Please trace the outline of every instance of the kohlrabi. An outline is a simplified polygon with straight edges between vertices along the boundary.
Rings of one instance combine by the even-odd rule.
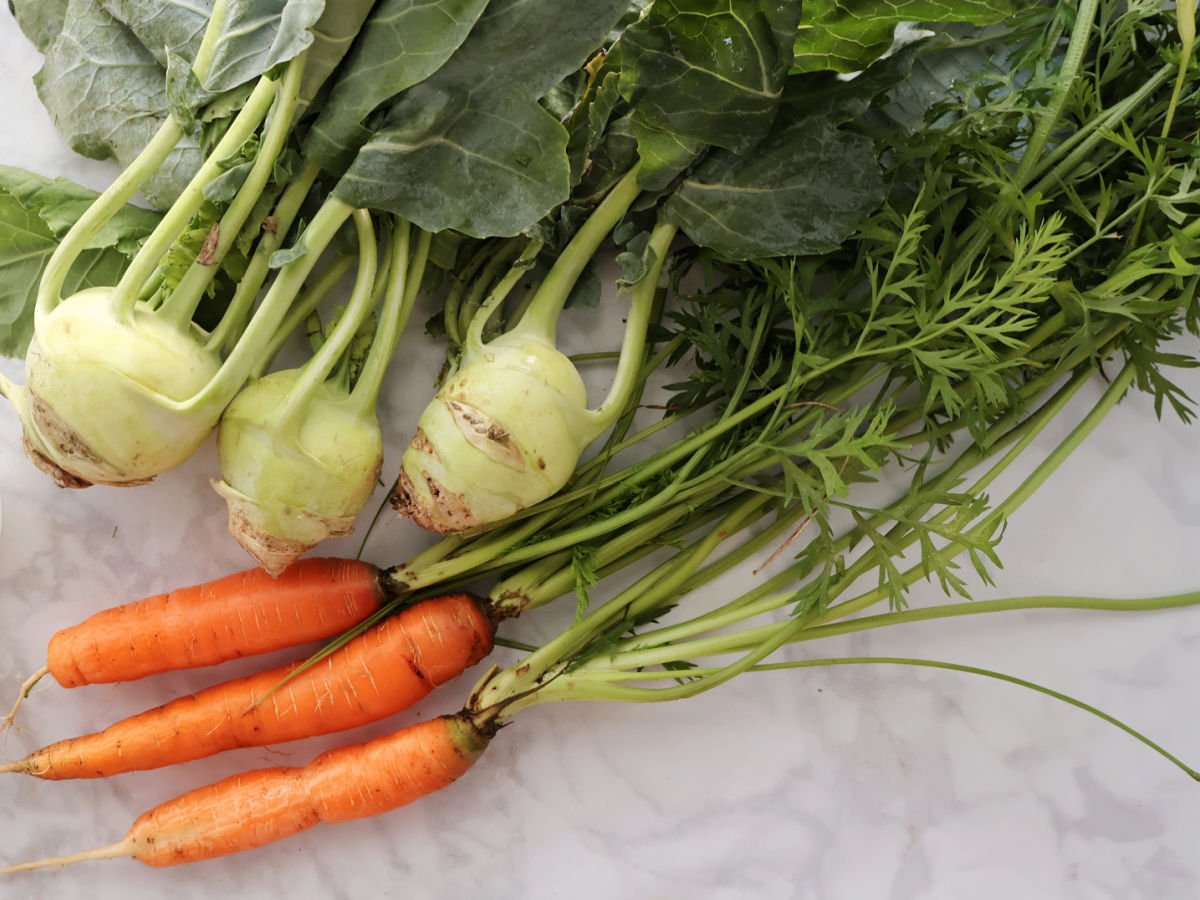
[[[320,541],[352,532],[355,519],[376,487],[383,460],[382,431],[374,410],[387,365],[415,301],[428,252],[429,234],[418,231],[414,241],[409,226],[397,223],[380,265],[370,215],[361,210],[353,214],[359,241],[357,277],[348,305],[313,357],[300,368],[277,371],[250,383],[225,410],[217,433],[223,480],[214,482],[215,489],[228,502],[230,531],[264,569],[276,575]],[[360,370],[355,373],[354,338],[383,294],[377,329]]]
[[[569,480],[583,451],[612,425],[638,381],[638,371],[661,265],[676,229],[663,225],[654,231],[648,249],[652,263],[633,289],[632,302],[614,382],[604,402],[590,410],[584,383],[573,363],[556,346],[557,321],[570,293],[594,254],[640,193],[635,173],[631,173],[614,186],[556,261],[511,329],[485,342],[484,328],[525,267],[520,260],[474,315],[464,341],[461,359],[420,417],[416,434],[404,455],[393,506],[425,528],[446,534],[500,521],[557,492]]]
[[[125,485],[143,483],[188,457],[213,429],[222,411],[249,375],[323,248],[353,211],[348,205],[333,200],[315,216],[302,236],[305,251],[283,267],[252,319],[252,305],[268,272],[269,253],[287,231],[312,180],[287,189],[269,218],[264,198],[290,134],[305,66],[304,53],[263,75],[191,181],[139,249],[117,285],[61,296],[70,270],[92,240],[163,163],[185,134],[185,117],[173,111],[144,150],[74,224],[50,259],[40,282],[34,314],[34,334],[26,358],[27,385],[0,384],[21,417],[27,454],[62,486],[84,487],[94,483]],[[264,232],[249,272],[242,278],[221,322],[209,333],[192,320],[225,259],[246,228]],[[219,45],[230,3],[216,0],[190,73],[202,83]],[[207,190],[236,160],[242,163],[242,183],[224,204],[212,203]],[[183,238],[208,216],[207,237],[184,266],[173,257]]]

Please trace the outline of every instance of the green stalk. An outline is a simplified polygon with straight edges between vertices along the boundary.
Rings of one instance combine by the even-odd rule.
[[[348,254],[340,254],[332,260],[300,294],[263,353],[260,361],[253,371],[253,377],[261,377],[282,348],[283,344],[308,317],[328,296],[342,280],[355,261],[355,256]]]
[[[538,289],[513,331],[538,336],[555,343],[559,316],[574,285],[603,242],[625,214],[640,193],[636,169],[627,174],[616,184],[583,224],[556,261]]]
[[[1024,186],[1032,173],[1050,137],[1051,133],[1058,123],[1083,61],[1099,6],[1099,0],[1080,0],[1071,36],[1060,67],[1054,90],[1049,102],[1038,114],[1035,129],[1025,149],[1013,180],[1018,187]]]
[[[507,252],[503,257],[509,264],[509,271],[495,285],[487,297],[481,305],[477,304],[474,314],[469,323],[462,333],[462,344],[468,353],[478,354],[485,352],[484,331],[496,310],[505,300],[531,266],[542,248],[543,242],[539,240],[529,240],[522,251],[513,259],[509,259]],[[487,272],[480,280],[489,285],[498,270]],[[502,257],[493,257],[492,263]]]
[[[1135,369],[1132,363],[1127,363],[1086,417],[1073,430],[1011,494],[965,534],[969,538],[986,538],[1051,476],[1114,407],[1133,381]],[[887,589],[875,589],[853,600],[832,606],[819,617],[820,624],[850,615],[887,598]],[[1029,431],[995,466],[1006,468],[1029,444],[1041,428]],[[941,564],[948,563],[965,551],[965,544],[955,543],[937,552],[936,557]],[[1060,392],[1047,406],[1055,412],[1043,420],[1043,428],[1070,399],[1070,393]],[[911,568],[904,573],[904,583],[909,586],[926,575],[926,563]],[[1076,390],[1082,382],[1082,375],[1073,380]]]
[[[232,398],[258,363],[265,348],[269,346],[287,312],[302,289],[305,281],[325,249],[345,222],[356,210],[337,198],[331,197],[323,204],[300,238],[307,251],[282,267],[247,328],[212,380],[194,398],[172,405],[181,410],[208,409],[216,417]]]
[[[506,717],[537,702],[577,700],[637,702],[653,702],[686,698],[716,685],[708,680],[723,674],[724,669],[698,668],[679,672],[613,673],[614,677],[632,681],[687,678],[693,679],[676,689],[642,688],[606,683],[593,676],[589,679],[568,675],[538,692],[505,706],[503,712]],[[984,668],[933,660],[902,657],[835,657],[750,665],[745,671],[773,671],[849,665],[899,665],[931,668],[985,677],[1022,687],[1053,698],[1088,713],[1121,730],[1151,749],[1195,780],[1200,781],[1200,773],[1157,743],[1113,716],[1084,701],[1034,682]],[[705,685],[701,690],[691,689],[694,684]]]
[[[490,296],[489,289],[501,271],[510,267],[515,259],[522,254],[522,238],[511,238],[501,243],[500,247],[491,254],[478,277],[474,279],[459,308],[457,316],[458,320],[457,333],[463,335],[468,334],[473,319],[485,297]]]
[[[289,232],[303,203],[321,171],[319,167],[310,163],[291,181],[281,197],[259,240],[252,257],[218,326],[214,329],[205,345],[209,349],[223,348],[230,352],[240,337],[259,291],[269,274],[271,258]]]
[[[387,285],[376,334],[352,393],[359,415],[366,415],[375,408],[384,377],[398,340],[407,324],[412,306],[406,302],[412,294],[408,291],[409,279],[411,226],[406,222],[396,222],[392,239],[391,261],[387,273]]]
[[[659,224],[653,229],[648,244],[648,252],[654,253],[653,262],[643,277],[634,287],[619,359],[613,382],[605,399],[597,408],[588,412],[588,419],[597,437],[608,429],[624,409],[629,398],[642,381],[641,371],[648,330],[658,288],[658,280],[670,248],[678,229],[672,224]]]
[[[257,207],[275,166],[291,132],[301,81],[305,70],[306,52],[287,64],[287,70],[278,88],[251,171],[218,224],[216,248],[207,261],[194,261],[170,296],[164,300],[161,314],[182,328],[189,322],[224,258],[240,234],[247,220]]]
[[[253,92],[218,144],[140,248],[114,289],[112,299],[114,316],[125,321],[131,314],[144,283],[151,278],[156,268],[205,201],[204,188],[222,172],[222,161],[238,152],[263,121],[273,103],[279,83],[266,76],[260,79]]]
[[[301,374],[271,418],[280,425],[281,434],[285,429],[298,429],[303,422],[314,394],[326,380],[345,352],[377,298],[375,294],[378,259],[378,251],[375,230],[369,211],[359,209],[353,212],[352,216],[358,239],[358,267],[354,288],[341,318],[320,348],[301,369]]]

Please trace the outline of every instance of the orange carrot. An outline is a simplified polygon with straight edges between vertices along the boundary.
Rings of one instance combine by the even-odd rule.
[[[339,731],[378,720],[406,708],[486,656],[493,646],[494,625],[482,610],[480,601],[468,594],[453,594],[422,601],[379,623],[273,691],[299,662],[225,682],[115,723],[102,731],[49,745],[17,761],[0,766],[0,772],[19,772],[45,779],[92,778],[166,766],[241,747],[259,746]]]
[[[460,713],[420,723],[371,741],[328,751],[302,767],[275,767],[234,776],[189,792],[140,815],[121,842],[104,848],[0,869],[0,874],[91,859],[130,857],[151,866],[161,867],[210,859],[258,847],[290,836],[322,822],[339,822],[376,815],[396,808],[449,785],[468,770],[490,742],[493,729],[476,725],[469,716]]]
[[[0,722],[11,723],[30,688],[47,673],[64,687],[133,680],[166,671],[200,667],[331,637],[349,629],[379,608],[385,598],[376,567],[352,560],[318,558],[298,561],[276,579],[258,568],[107,609],[55,634],[49,642],[47,665],[25,682],[14,708]]]

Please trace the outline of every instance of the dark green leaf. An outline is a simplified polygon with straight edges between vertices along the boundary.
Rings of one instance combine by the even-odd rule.
[[[712,154],[683,181],[664,208],[665,219],[679,225],[693,241],[735,259],[822,253],[834,250],[882,200],[885,189],[871,140],[833,127],[825,120],[802,119],[779,128],[749,156],[739,156],[723,151]]]
[[[770,128],[789,67],[802,4],[793,0],[726,0],[718,5],[706,0],[657,0],[647,15],[625,32],[614,50],[612,64],[621,74],[620,87],[625,98],[633,104],[646,124],[681,138],[743,152],[760,140]]]
[[[383,103],[425,79],[442,66],[467,37],[487,4],[487,0],[452,0],[431,4],[426,0],[382,0],[367,22],[308,137],[308,151],[312,158],[326,168],[337,171],[349,165],[355,153],[370,136],[370,131],[362,124],[368,115]]]
[[[585,62],[600,46],[627,7],[625,0],[590,2],[585,9],[551,0],[494,0],[460,50],[430,78],[409,90],[391,109],[383,126],[361,151],[334,193],[352,205],[388,210],[434,232],[450,228],[475,237],[515,235],[529,228],[570,195],[570,173],[566,129],[537,99]],[[553,40],[531,40],[531,35],[553,35]]]
[[[842,73],[861,71],[892,48],[896,26],[905,22],[965,23],[980,25],[996,23],[1026,8],[1029,4],[1011,0],[890,0],[885,5],[873,0],[804,0],[804,13],[795,44],[792,72],[807,72],[829,70]]]

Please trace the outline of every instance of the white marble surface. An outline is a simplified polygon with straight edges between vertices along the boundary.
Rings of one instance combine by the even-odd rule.
[[[745,677],[698,700],[647,708],[567,705],[532,710],[499,737],[472,774],[439,795],[377,820],[316,829],[269,849],[187,868],[152,871],[126,859],[0,881],[2,898],[175,898],[675,897],[931,900],[1186,900],[1200,894],[1200,787],[1127,736],[1074,710],[1020,689],[955,674],[879,668],[843,668]],[[205,484],[215,464],[211,447],[146,489],[61,492],[22,459],[14,416],[0,408],[0,604],[0,685],[7,696],[41,660],[52,631],[112,603],[241,569],[245,559],[224,533],[222,504]],[[1157,425],[1149,401],[1135,395],[1011,523],[998,588],[977,590],[978,598],[1036,593],[1150,594],[1200,587],[1200,476],[1194,463],[1200,432],[1171,420]],[[1192,690],[1200,680],[1200,609],[1138,617],[1049,613],[936,623],[829,642],[820,653],[899,654],[968,662],[1028,677],[1091,700],[1200,764],[1200,723]],[[188,788],[249,767],[307,760],[327,746],[457,708],[477,672],[395,721],[344,736],[233,754],[167,770],[96,782],[46,783],[9,776],[0,783],[0,859],[16,861],[113,842],[141,811]],[[29,80],[38,62],[6,15],[0,14],[0,161],[102,185],[112,169],[78,160],[62,145],[37,102]],[[4,755],[18,755],[43,742],[88,730],[213,679],[207,672],[67,692],[53,685],[35,691],[21,730],[4,738]],[[414,342],[412,374],[395,373],[388,402],[389,470],[427,392],[433,350]],[[396,561],[426,540],[408,525],[393,522],[373,540],[369,556],[378,563]],[[548,634],[559,619],[552,610],[520,624],[525,638]],[[752,576],[741,571],[722,587],[748,586]],[[223,677],[261,665],[254,662],[224,666]],[[918,591],[913,603],[938,601],[932,588]],[[1200,397],[1200,375],[1184,378]]]

